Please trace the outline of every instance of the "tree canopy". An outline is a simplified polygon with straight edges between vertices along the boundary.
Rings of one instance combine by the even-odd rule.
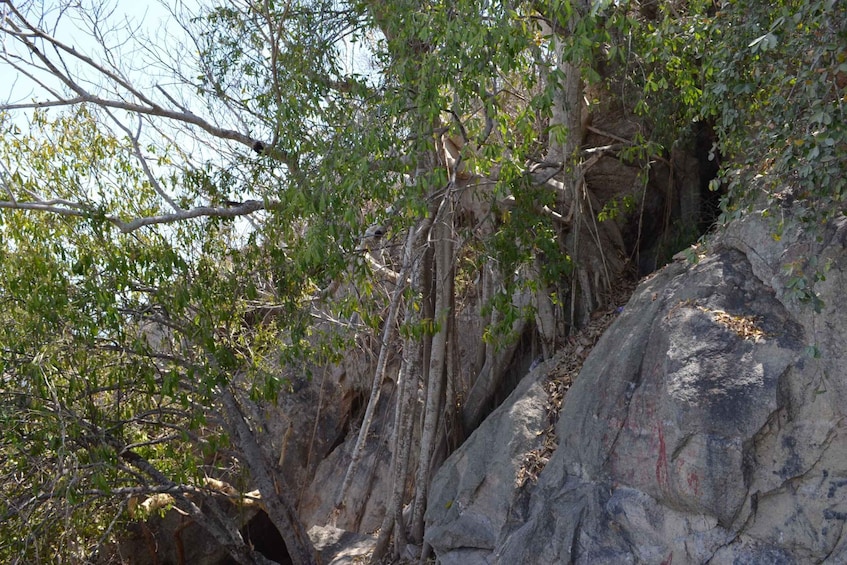
[[[346,479],[338,488],[336,511],[345,513],[345,499],[385,378],[394,381],[393,489],[377,554],[400,555],[407,541],[421,547],[428,478],[443,458],[447,429],[474,430],[506,375],[518,337],[532,332],[546,358],[602,305],[630,269],[615,200],[601,199],[585,177],[602,153],[643,170],[666,159],[697,122],[714,128],[712,155],[723,168],[711,188],[725,190],[722,221],[738,218],[764,195],[774,205],[789,197],[805,203],[810,224],[843,212],[847,17],[836,0],[762,2],[398,1],[248,0],[224,3],[168,3],[169,36],[152,34],[105,2],[4,2],[0,64],[18,80],[0,110],[0,300],[0,423],[0,558],[9,562],[89,562],[132,516],[128,509],[139,498],[159,493],[202,526],[242,564],[264,559],[221,517],[199,504],[222,456],[256,489],[296,563],[315,560],[287,486],[263,447],[256,407],[273,402],[289,387],[284,369],[333,364],[352,348],[374,348],[367,405]],[[459,375],[456,311],[471,295],[473,314],[486,329],[471,379]],[[612,107],[639,125],[629,139],[607,134],[605,146],[585,147],[591,116]]]

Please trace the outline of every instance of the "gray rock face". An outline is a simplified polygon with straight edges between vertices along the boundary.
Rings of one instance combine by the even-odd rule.
[[[542,366],[531,373],[520,383],[509,399],[489,416],[471,436],[444,464],[433,480],[427,506],[427,538],[444,564],[486,563],[497,542],[498,535],[508,516],[514,497],[521,494],[515,491],[517,470],[524,454],[541,443],[538,432],[546,427],[545,392],[542,386],[543,377]]]
[[[537,374],[527,380],[439,470],[429,503],[427,539],[443,563],[780,563],[847,562],[847,354],[847,311],[841,307],[843,289],[847,288],[847,222],[837,223],[814,237],[795,230],[776,243],[765,221],[753,215],[726,231],[697,265],[674,263],[641,285],[618,319],[597,344],[567,396],[556,428],[560,444],[536,484],[517,490],[512,481],[523,453],[533,449],[538,420],[518,417],[544,405]],[[800,268],[813,275],[815,263],[828,274],[813,287],[825,304],[817,315],[809,302],[800,302],[788,283]],[[809,354],[815,345],[820,357]]]
[[[366,562],[368,553],[372,552],[377,540],[372,536],[346,531],[330,526],[314,526],[308,531],[308,535],[315,548],[320,553],[322,563],[326,565],[351,565],[358,563]]]

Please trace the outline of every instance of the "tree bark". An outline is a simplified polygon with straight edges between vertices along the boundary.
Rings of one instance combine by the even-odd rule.
[[[391,469],[392,479],[392,487],[391,496],[371,560],[373,564],[380,563],[387,553],[392,534],[394,539],[393,559],[398,560],[406,544],[406,526],[403,516],[403,511],[413,438],[413,426],[415,419],[415,406],[414,399],[420,374],[421,360],[420,340],[406,339],[403,349],[403,359],[398,377],[397,399],[394,423],[393,452]],[[407,309],[405,319],[406,325],[412,322],[412,309]]]
[[[251,477],[260,491],[267,514],[282,535],[292,562],[298,565],[316,565],[319,561],[319,557],[298,517],[294,506],[289,499],[290,490],[278,473],[274,473],[272,464],[260,447],[255,434],[248,424],[233,392],[225,386],[220,388],[222,402],[229,434],[244,456],[244,462],[248,469]]]
[[[581,160],[580,149],[585,132],[588,113],[579,61],[568,60],[565,51],[565,37],[575,31],[580,20],[588,10],[587,2],[577,1],[572,4],[573,9],[569,20],[561,24],[552,14],[542,23],[543,33],[550,34],[559,82],[552,85],[554,95],[550,123],[551,131],[564,131],[566,135],[558,140],[551,138],[547,161],[560,163],[564,172],[562,176],[563,190],[559,191],[558,212],[571,221],[559,224],[559,239],[565,252],[571,257],[574,269],[571,276],[570,307],[566,320],[571,327],[578,326],[587,321],[592,311],[604,303],[604,292],[623,269],[623,262],[618,259],[616,249],[620,236],[617,226],[612,222],[598,223],[596,219],[597,209],[585,180],[585,171],[590,164]],[[564,312],[559,308],[554,309],[555,319],[550,319],[552,304],[541,304],[547,297],[538,295],[539,312],[544,311],[545,319],[541,327],[542,339],[548,348],[555,346],[557,336],[549,333],[555,328],[556,334],[563,331],[562,319]]]
[[[454,234],[453,215],[453,197],[452,190],[448,189],[443,199],[432,230],[435,250],[434,288],[435,300],[434,314],[437,331],[432,337],[432,345],[429,358],[429,368],[420,453],[415,484],[416,492],[413,510],[411,537],[417,544],[423,541],[423,519],[434,450],[437,440],[438,425],[441,419],[442,396],[446,379],[447,343],[450,326],[449,321],[449,310],[453,302],[453,247],[452,242]]]
[[[406,279],[411,266],[408,261],[412,256],[412,250],[417,238],[415,230],[411,229],[408,235],[404,253],[404,263],[401,268],[399,279],[393,293],[383,330],[383,336],[380,346],[378,359],[369,399],[363,421],[351,456],[351,460],[335,501],[335,513],[340,512],[344,507],[344,502],[353,477],[358,469],[372,421],[374,412],[380,396],[380,392],[386,369],[389,352],[396,328],[396,320],[401,303],[401,299],[406,287]]]

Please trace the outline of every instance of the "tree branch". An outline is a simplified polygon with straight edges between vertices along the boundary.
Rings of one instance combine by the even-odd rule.
[[[133,151],[147,178],[156,193],[178,213],[186,211],[178,205],[164,190],[149,167],[145,158],[142,153],[138,139],[141,132],[142,119],[139,115],[139,122],[137,134],[133,135],[130,129],[113,115],[108,109],[106,112],[118,126],[121,129],[125,132],[133,147]]]
[[[55,99],[21,103],[0,105],[0,110],[14,110],[70,106],[86,103],[109,109],[123,110],[138,114],[159,117],[197,127],[217,138],[235,141],[244,145],[263,155],[267,155],[283,163],[291,170],[299,170],[299,162],[295,154],[265,144],[258,140],[237,131],[216,126],[179,105],[177,110],[168,109],[155,102],[117,73],[48,34],[29,22],[16,8],[7,4],[20,25],[6,18],[7,26],[0,28],[10,37],[20,42],[44,67],[32,62],[32,66],[50,74],[63,83],[76,96],[63,96],[52,90],[29,73],[25,73],[51,94]],[[66,53],[90,67],[135,98],[138,102],[127,101],[121,98],[113,99],[93,94],[81,86],[68,70],[60,53]],[[63,70],[35,44],[34,39],[41,39],[54,48],[65,70]],[[20,67],[11,61],[11,56],[5,54],[1,57],[18,69]],[[171,96],[165,96],[172,101]]]
[[[124,233],[129,233],[144,226],[167,223],[172,223],[198,217],[208,217],[233,218],[247,215],[266,208],[260,200],[247,200],[239,205],[231,207],[198,207],[175,213],[149,217],[138,218],[129,222],[123,222],[112,220]]]
[[[228,430],[233,440],[244,455],[244,460],[253,480],[261,493],[268,515],[281,532],[292,560],[303,565],[314,565],[317,561],[315,550],[305,531],[293,506],[288,499],[290,495],[281,476],[272,472],[272,465],[258,443],[256,436],[249,426],[241,407],[232,390],[227,385],[219,388],[220,396],[226,417]]]
[[[256,200],[248,200],[233,207],[219,207],[201,206],[169,214],[137,218],[130,221],[124,221],[112,215],[102,216],[97,210],[91,209],[79,204],[60,199],[46,201],[18,201],[12,200],[0,201],[0,208],[38,211],[83,218],[92,218],[101,217],[116,226],[124,233],[130,233],[145,226],[172,223],[194,218],[203,217],[234,218],[251,214],[267,208],[263,202]]]

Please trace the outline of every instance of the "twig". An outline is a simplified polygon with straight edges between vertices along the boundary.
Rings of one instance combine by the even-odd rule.
[[[139,114],[139,128],[135,135],[119,120],[107,108],[106,112],[118,126],[121,129],[126,133],[133,147],[133,151],[144,172],[156,193],[177,212],[185,211],[165,192],[156,178],[153,174],[148,165],[146,159],[142,153],[138,138],[140,134],[141,126],[141,117]]]
[[[632,145],[632,141],[618,136],[614,134],[601,130],[589,125],[586,128],[587,130],[602,136],[608,137],[615,140],[628,145]]]

